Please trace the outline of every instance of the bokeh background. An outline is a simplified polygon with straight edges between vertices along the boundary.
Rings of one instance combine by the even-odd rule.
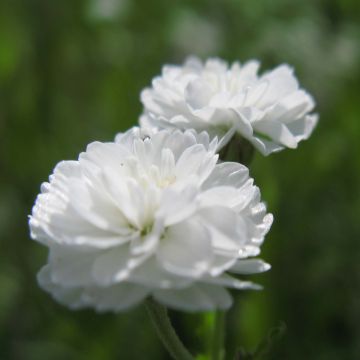
[[[300,83],[316,97],[321,120],[312,137],[295,151],[289,150],[265,158],[257,154],[250,170],[275,216],[275,222],[263,248],[262,257],[273,265],[272,270],[253,279],[266,286],[264,292],[235,294],[238,304],[229,312],[227,335],[228,360],[232,358],[238,344],[252,350],[272,329],[286,323],[286,332],[264,359],[360,360],[360,145],[360,2],[356,0],[259,0],[253,1],[221,0],[78,0],[0,0],[0,360],[29,360],[168,359],[154,332],[142,306],[123,314],[96,315],[92,310],[72,312],[57,304],[37,286],[35,274],[46,260],[46,249],[29,239],[27,219],[41,182],[45,181],[58,161],[76,158],[90,141],[111,141],[115,134],[135,124],[141,111],[139,92],[158,73],[163,63],[181,63],[187,55],[194,54],[203,58],[216,55],[231,61],[259,58],[264,69],[286,62],[294,66]],[[212,314],[194,315],[171,312],[172,319],[181,336],[194,353],[203,354],[208,346]]]

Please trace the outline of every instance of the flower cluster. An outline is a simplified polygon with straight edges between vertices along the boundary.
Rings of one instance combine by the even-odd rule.
[[[259,78],[256,76],[257,62],[251,62],[242,67],[235,63],[230,70],[220,60],[210,60],[204,66],[196,60],[190,60],[182,67],[165,67],[162,78],[154,79],[153,89],[145,89],[141,95],[146,108],[139,127],[117,135],[114,141],[106,143],[92,142],[76,161],[62,161],[55,168],[48,182],[43,183],[30,217],[31,237],[49,248],[48,262],[37,275],[40,285],[58,301],[72,308],[92,307],[100,311],[119,311],[134,306],[149,296],[170,307],[190,311],[225,309],[231,306],[232,300],[227,288],[244,289],[260,289],[258,285],[237,278],[237,274],[251,274],[268,270],[270,266],[256,257],[273,220],[260,198],[260,191],[254,184],[247,168],[240,163],[219,161],[217,153],[235,131],[245,137],[264,154],[286,146],[295,147],[298,141],[309,136],[316,121],[315,115],[306,115],[313,107],[312,98],[300,89],[288,67],[281,67]]]

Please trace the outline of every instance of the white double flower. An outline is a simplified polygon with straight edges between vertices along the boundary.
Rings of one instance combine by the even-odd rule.
[[[141,121],[144,126],[154,126],[160,128],[167,128],[194,129],[198,131],[206,130],[212,136],[225,137],[225,143],[230,140],[233,135],[237,134],[251,142],[262,154],[266,155],[287,148],[296,148],[299,142],[308,138],[311,134],[318,120],[318,116],[310,113],[314,107],[314,100],[307,92],[300,88],[291,68],[287,65],[280,65],[275,69],[258,76],[259,62],[255,60],[250,61],[242,65],[236,61],[229,67],[226,62],[219,59],[210,59],[203,63],[198,58],[190,58],[181,66],[164,66],[161,76],[155,77],[152,82],[152,87],[142,91],[141,98],[145,111]]]
[[[237,163],[217,163],[217,139],[210,140],[207,132],[197,133],[193,130],[181,131],[146,131],[135,128],[117,136],[115,142],[90,144],[77,161],[63,161],[57,165],[48,183],[42,185],[30,218],[31,237],[49,248],[48,264],[38,274],[39,283],[60,302],[74,308],[93,307],[101,311],[119,311],[137,304],[150,295],[163,304],[175,308],[192,311],[229,308],[232,301],[226,287],[241,289],[257,289],[258,285],[232,277],[229,273],[246,274],[268,270],[269,265],[257,259],[248,259],[259,254],[261,244],[272,223],[272,215],[266,213],[265,205],[261,202],[259,189],[254,185],[246,167]]]

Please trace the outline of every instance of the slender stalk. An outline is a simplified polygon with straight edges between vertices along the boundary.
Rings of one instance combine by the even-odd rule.
[[[219,155],[221,161],[225,161],[238,162],[244,165],[249,166],[253,158],[254,152],[254,148],[252,144],[247,140],[243,138],[237,134],[235,134],[229,143],[220,151]]]
[[[195,360],[190,353],[185,347],[177,335],[174,329],[171,324],[167,311],[166,307],[158,303],[151,298],[146,299],[146,307],[153,324],[156,329],[157,333],[163,344],[168,351],[175,360]]]
[[[225,328],[225,317],[226,313],[223,311],[216,311],[215,314],[215,319],[213,331],[212,346],[211,356],[211,360],[222,360],[224,357],[225,352],[224,350]]]

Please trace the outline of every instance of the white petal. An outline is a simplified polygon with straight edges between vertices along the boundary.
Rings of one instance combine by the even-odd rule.
[[[175,288],[183,288],[188,286],[195,280],[188,277],[180,277],[165,270],[158,262],[154,256],[146,260],[143,264],[132,271],[129,277],[130,282],[134,283],[148,287],[164,289]]]
[[[140,235],[139,237],[132,239],[130,245],[130,249],[131,255],[135,255],[135,256],[148,254],[153,252],[158,244],[160,238],[164,230],[164,223],[162,218],[156,220],[154,224],[153,224],[151,229],[149,233],[145,235]]]
[[[269,141],[259,137],[254,137],[249,141],[253,144],[256,149],[260,151],[260,153],[266,156],[274,152],[278,152],[285,148],[284,147],[284,146],[279,144],[272,141]]]
[[[62,194],[60,198],[52,188],[50,193],[40,194],[33,209],[33,215],[30,220],[31,232],[32,237],[46,244],[51,244],[53,241],[59,244],[78,245],[87,245],[102,248],[126,242],[133,235],[120,235],[110,231],[106,231],[98,228],[81,217],[74,209],[66,196],[64,201]]]
[[[161,148],[170,148],[174,156],[176,162],[185,150],[186,149],[191,147],[197,143],[196,138],[196,137],[192,131],[187,130],[184,132],[177,130],[173,132],[168,136],[166,136],[166,139],[163,144]]]
[[[251,282],[239,280],[231,276],[226,274],[222,274],[221,276],[217,276],[211,277],[212,276],[204,277],[203,276],[202,281],[209,284],[214,285],[233,288],[239,290],[262,290],[261,286]]]
[[[218,309],[225,310],[231,306],[232,302],[231,296],[229,294],[225,289],[219,286],[214,286],[203,284],[198,284],[187,288],[176,290],[177,289],[167,290],[156,290],[153,294],[156,300],[170,307],[179,310],[194,311],[210,311]]]
[[[98,255],[97,251],[87,251],[80,247],[57,246],[50,249],[49,258],[49,262],[52,282],[62,286],[70,287],[92,285],[94,281],[91,275],[91,269],[95,260]]]
[[[169,227],[160,243],[157,252],[157,258],[161,265],[168,271],[181,276],[197,277],[204,273],[208,268],[212,260],[212,253],[211,244],[207,230],[202,225],[195,221],[188,220]]]
[[[175,177],[175,160],[173,152],[169,149],[167,148],[162,150],[161,157],[160,174],[162,178],[167,179],[173,177]]]
[[[203,192],[197,197],[201,207],[222,206],[228,207],[233,208],[238,204],[239,198],[239,190],[232,187],[226,186],[218,186]]]
[[[82,298],[83,294],[82,288],[76,287],[64,287],[60,285],[56,285],[51,279],[51,273],[50,268],[47,264],[38,272],[37,279],[40,286],[42,288],[46,291],[52,294],[53,297],[59,302],[66,305],[72,309],[78,309],[85,306],[84,302]]]
[[[81,217],[98,228],[115,233],[114,234],[118,233],[121,235],[129,235],[129,230],[128,225],[121,211],[113,202],[107,201],[103,194],[99,194],[99,192],[88,187],[84,180],[74,179],[71,184],[68,195],[71,200],[71,204]]]
[[[141,220],[143,217],[144,202],[143,195],[141,189],[134,179],[129,177],[121,179],[117,179],[116,174],[114,173],[112,168],[107,167],[103,169],[104,177],[108,191],[116,202],[122,213],[125,217],[129,223],[129,227],[134,227],[139,229],[142,225]]]
[[[212,158],[209,158],[207,162],[209,166],[209,169],[204,169],[204,160],[207,160],[208,154],[206,150],[203,145],[198,144],[186,149],[182,154],[176,164],[176,177],[180,180],[185,178],[192,174],[196,174],[200,176],[205,177],[202,171],[211,171],[213,166],[216,164],[213,164]]]
[[[269,121],[261,121],[254,124],[254,129],[259,132],[261,137],[261,133],[271,138],[276,142],[286,146],[290,148],[297,148],[297,141],[285,125],[276,121],[272,121],[268,120]]]
[[[263,80],[258,83],[247,89],[244,101],[243,106],[252,106],[256,105],[257,102],[261,100],[261,99],[267,91],[267,90],[269,86],[269,81],[267,80]]]
[[[241,186],[248,180],[249,174],[249,170],[243,165],[238,163],[232,162],[228,162],[222,163],[216,165],[211,173],[201,187],[205,190],[217,186],[232,186],[237,188]]]
[[[231,127],[230,127],[228,131],[221,137],[217,147],[216,150],[218,152],[229,143],[229,142],[232,138],[236,132],[236,127],[235,125]]]
[[[315,105],[313,98],[309,94],[302,90],[299,90],[285,97],[280,101],[274,105],[274,107],[268,110],[264,120],[270,119],[268,120],[274,119],[278,121],[283,123],[288,124],[302,117],[313,109]]]
[[[249,202],[252,198],[253,190],[255,188],[252,184],[252,180],[250,178],[247,185],[246,183],[242,188],[238,189],[228,186],[220,186],[214,187],[203,192],[198,196],[198,199],[200,207],[204,207],[219,206],[234,209],[238,212],[242,210]]]
[[[92,275],[97,283],[102,286],[107,286],[111,284],[117,283],[124,280],[128,278],[132,270],[141,264],[150,254],[148,254],[136,257],[132,257],[131,258],[128,245],[124,245],[105,251],[97,257],[93,265],[92,271]]]
[[[268,81],[268,86],[265,92],[260,99],[257,104],[260,108],[264,108],[273,104],[283,97],[298,89],[298,82],[293,74],[293,70],[287,65],[281,65],[262,76],[260,81],[263,80]]]
[[[236,256],[230,256],[227,254],[220,254],[216,253],[213,259],[209,272],[211,276],[218,276],[223,273],[229,269],[234,265],[237,260]]]
[[[148,295],[150,291],[147,287],[129,283],[123,283],[104,288],[97,287],[86,289],[85,293],[86,301],[98,311],[100,312],[111,311],[115,312],[119,311],[123,311],[128,309],[137,305],[145,299]]]
[[[204,65],[205,70],[207,70],[217,72],[226,72],[228,66],[226,61],[223,60],[219,58],[210,58],[208,59],[207,59]]]
[[[200,109],[208,104],[212,95],[212,90],[207,83],[199,79],[190,82],[187,86],[185,90],[185,99],[190,106],[194,109]]]
[[[233,265],[229,271],[233,273],[242,274],[252,274],[259,273],[267,271],[271,268],[270,264],[269,264],[265,262],[260,259],[243,259],[239,260]]]
[[[93,142],[87,146],[86,152],[80,154],[79,158],[80,164],[84,161],[88,161],[93,163],[101,168],[106,165],[116,170],[121,172],[121,167],[122,159],[129,157],[131,155],[131,151],[119,143],[109,143]]]
[[[236,132],[247,139],[251,139],[253,135],[253,128],[252,123],[260,114],[253,109],[249,109],[247,112],[245,107],[242,111],[235,109],[234,111],[237,115],[237,117],[235,125]]]
[[[309,115],[295,121],[290,124],[287,125],[289,130],[295,137],[297,141],[305,140],[309,138],[309,137],[312,133],[318,121],[318,115],[314,114],[315,115]]]
[[[190,217],[194,213],[197,208],[197,203],[196,197],[198,193],[198,188],[190,183],[185,189],[181,189],[181,191],[177,191],[171,188],[165,189],[162,195],[162,198],[160,206],[157,212],[157,217],[164,219],[164,226],[170,226],[180,222]]]
[[[239,73],[235,80],[236,80],[237,84],[237,87],[243,86],[247,83],[256,80],[258,71],[260,66],[260,62],[256,60],[251,60],[245,63],[240,67],[238,63],[234,63],[232,67],[232,70]]]
[[[210,106],[215,108],[226,109],[228,106],[229,108],[229,103],[231,99],[231,93],[227,91],[221,91],[212,96],[210,103],[209,101],[209,104]]]
[[[240,256],[239,252],[249,239],[247,237],[247,229],[244,220],[233,211],[225,207],[217,206],[204,208],[198,213],[203,223],[210,233],[211,236],[212,246],[220,252],[229,253],[236,257]]]
[[[184,67],[187,68],[195,70],[193,71],[198,71],[202,70],[203,66],[202,61],[197,57],[193,55],[187,57],[184,63]]]

